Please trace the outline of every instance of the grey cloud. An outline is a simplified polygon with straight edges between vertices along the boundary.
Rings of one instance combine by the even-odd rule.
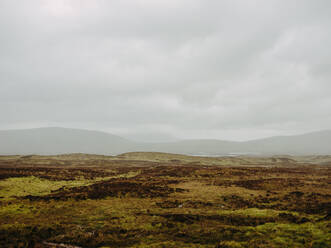
[[[13,1],[5,0],[0,3],[0,121],[0,128],[30,127],[34,125],[55,125],[113,131],[120,135],[156,139],[159,131],[160,139],[181,138],[210,138],[245,139],[277,134],[289,134],[328,128],[331,124],[329,116],[331,87],[329,83],[331,76],[330,72],[331,56],[328,46],[331,40],[329,7],[331,2],[325,0],[309,1],[198,1],[100,1],[73,0],[69,1]]]

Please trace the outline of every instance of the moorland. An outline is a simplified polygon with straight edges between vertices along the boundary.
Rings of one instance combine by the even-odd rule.
[[[212,248],[267,247],[331,247],[331,156],[313,156],[293,157],[289,156],[255,157],[240,156],[236,157],[203,157],[158,153],[136,152],[112,156],[77,154],[46,156],[29,155],[25,156],[0,156],[0,247],[175,247],[208,247]]]

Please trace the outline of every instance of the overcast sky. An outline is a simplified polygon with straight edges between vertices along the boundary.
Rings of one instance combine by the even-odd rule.
[[[47,126],[55,126],[101,130],[138,140],[163,141],[174,139],[206,138],[236,140],[245,140],[275,135],[295,134],[331,128],[331,0],[266,1],[241,0],[113,0],[98,1],[44,0],[36,1],[0,0],[0,129],[29,128]]]

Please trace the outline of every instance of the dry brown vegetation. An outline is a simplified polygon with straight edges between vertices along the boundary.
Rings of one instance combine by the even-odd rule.
[[[131,153],[113,157],[78,154],[55,156],[0,156],[0,247],[214,247],[331,247],[331,167],[328,166],[327,157],[272,157],[268,158],[238,157],[211,158],[155,153]]]

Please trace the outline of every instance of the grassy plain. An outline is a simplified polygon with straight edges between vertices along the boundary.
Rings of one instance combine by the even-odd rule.
[[[316,248],[331,247],[331,169],[329,165],[330,157],[233,157],[213,158],[157,153],[129,153],[116,156],[104,156],[77,154],[54,156],[0,156],[0,247],[168,247],[201,247],[220,248],[233,247],[311,247]]]

